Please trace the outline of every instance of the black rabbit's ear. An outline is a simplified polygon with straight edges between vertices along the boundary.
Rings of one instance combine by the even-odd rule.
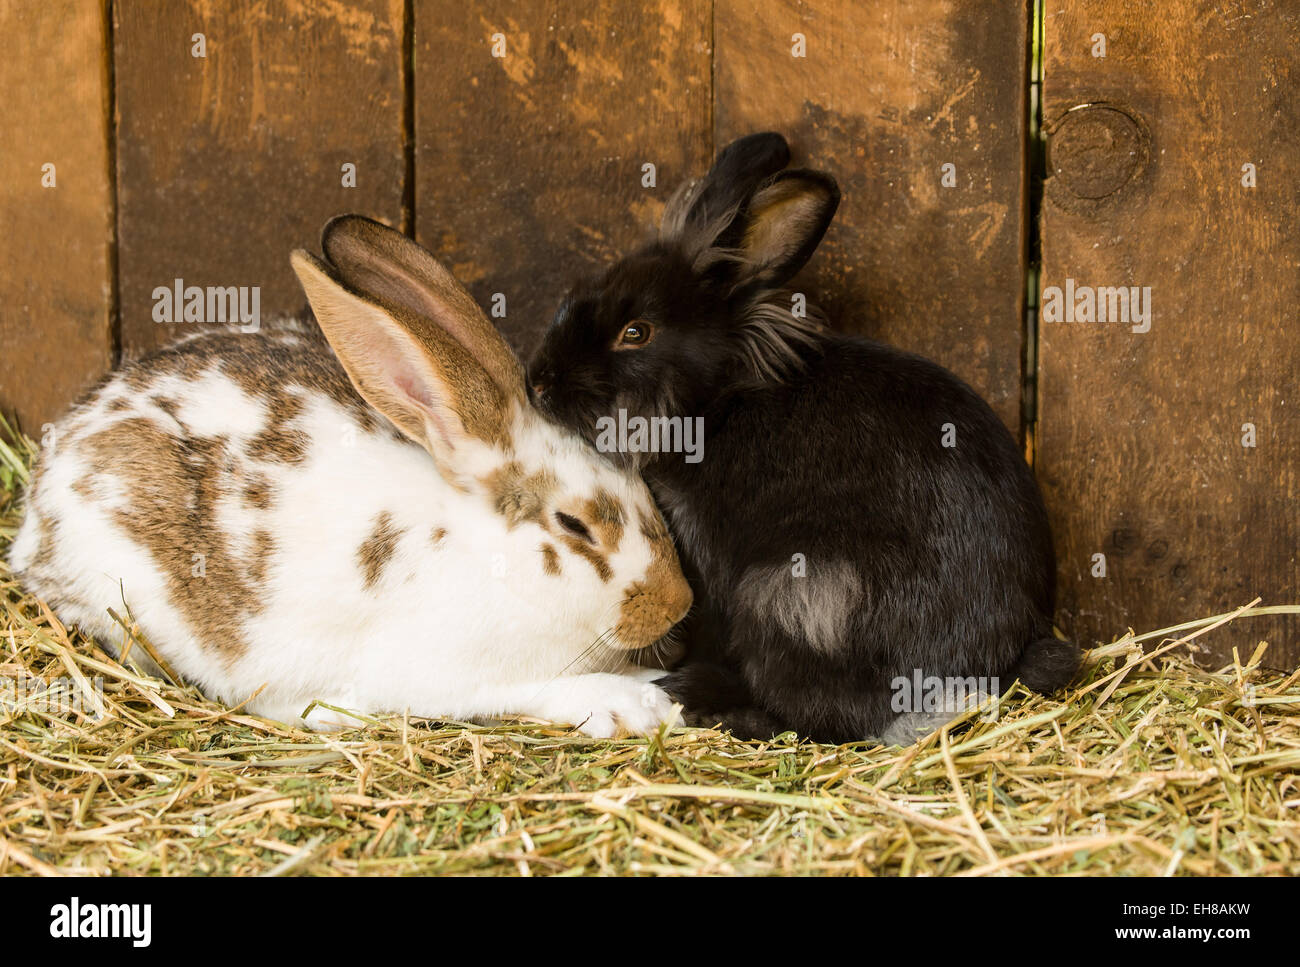
[[[836,181],[825,173],[807,170],[789,170],[781,173],[758,190],[748,201],[737,222],[740,231],[733,242],[735,256],[735,286],[772,288],[781,286],[797,273],[809,259],[823,237],[838,207],[840,195]]]
[[[788,165],[791,153],[784,137],[774,131],[750,135],[732,142],[720,153],[710,171],[701,180],[686,183],[668,203],[662,220],[661,237],[677,242],[694,254],[718,243],[750,196],[763,182]]]

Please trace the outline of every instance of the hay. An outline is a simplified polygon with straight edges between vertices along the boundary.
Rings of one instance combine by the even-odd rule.
[[[1080,686],[1057,700],[1016,691],[1003,698],[995,721],[974,713],[907,750],[776,741],[748,744],[708,730],[678,731],[644,740],[591,741],[548,726],[518,723],[491,728],[390,719],[363,731],[321,735],[283,727],[208,703],[195,690],[148,678],[66,629],[0,565],[0,683],[64,680],[85,711],[68,711],[46,695],[0,696],[0,874],[610,874],[1271,874],[1300,874],[1300,676],[1265,673],[1243,616],[1300,611],[1300,607],[1250,608],[1141,636],[1130,634],[1090,652]],[[6,552],[18,521],[16,494],[33,456],[30,442],[0,444],[0,557]],[[1188,640],[1201,634],[1242,641],[1250,657],[1214,674],[1197,668],[1187,656]]]

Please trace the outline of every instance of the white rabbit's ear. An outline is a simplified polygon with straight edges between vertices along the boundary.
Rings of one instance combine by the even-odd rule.
[[[526,394],[523,369],[514,353],[468,292],[427,250],[396,230],[363,216],[343,215],[329,220],[322,233],[322,251],[340,279],[349,287],[384,304],[403,309],[440,327],[479,362],[502,390],[522,401]]]
[[[485,444],[496,449],[507,449],[516,401],[502,389],[473,355],[439,326],[401,306],[385,305],[361,294],[338,278],[328,265],[304,250],[294,251],[290,260],[321,328],[359,393],[393,422],[406,435],[427,449],[451,480],[481,463],[470,458]],[[462,305],[438,307],[444,315],[469,311]]]

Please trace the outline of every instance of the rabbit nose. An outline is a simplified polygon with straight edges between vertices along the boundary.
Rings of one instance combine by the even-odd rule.
[[[532,390],[535,396],[539,398],[546,392],[546,384],[540,381],[532,382]]]

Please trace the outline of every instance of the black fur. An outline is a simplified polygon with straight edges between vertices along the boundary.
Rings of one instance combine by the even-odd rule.
[[[698,603],[686,625],[687,659],[661,682],[695,720],[721,721],[737,733],[757,736],[790,729],[819,740],[841,742],[880,736],[891,720],[892,682],[914,676],[998,677],[1004,689],[1017,677],[1033,689],[1052,690],[1067,683],[1077,667],[1077,649],[1052,637],[1054,565],[1051,536],[1038,488],[1013,439],[988,406],[961,380],[933,362],[885,345],[810,326],[785,314],[788,298],[774,290],[802,266],[828,226],[839,197],[826,174],[780,170],[789,159],[783,138],[764,133],[726,148],[704,182],[682,195],[664,219],[669,234],[571,290],[529,368],[540,408],[595,441],[597,418],[625,409],[629,415],[704,417],[703,462],[687,464],[681,454],[623,455],[640,465],[673,530]],[[814,603],[854,601],[831,643],[762,605],[765,590],[780,604],[806,592]],[[612,349],[628,322],[653,325],[654,337],[637,349]],[[814,589],[855,586],[858,592],[828,599]],[[945,423],[956,429],[956,447],[942,446]],[[806,561],[806,577],[794,577],[796,554]]]

